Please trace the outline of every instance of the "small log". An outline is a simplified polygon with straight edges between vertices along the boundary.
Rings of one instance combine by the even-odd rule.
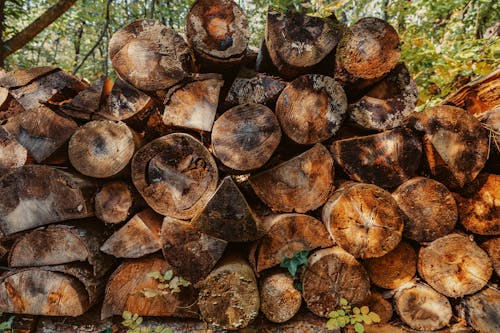
[[[319,250],[309,256],[308,263],[302,278],[303,296],[308,308],[316,315],[323,317],[327,317],[330,312],[336,310],[339,305],[340,298],[345,298],[351,305],[358,305],[364,302],[368,297],[370,293],[370,284],[368,274],[361,264],[350,254],[338,246]]]
[[[416,171],[419,166],[422,153],[422,147],[419,138],[411,130],[402,128],[397,128],[391,130],[376,134],[360,137],[338,140],[333,142],[330,148],[336,163],[348,174],[350,178],[356,181],[374,184],[386,189],[393,188],[415,176]]]
[[[134,205],[134,194],[131,188],[126,182],[118,181],[105,183],[95,195],[95,215],[102,221],[109,224],[116,224],[125,221],[130,215]]]
[[[487,160],[489,147],[488,132],[474,116],[462,109],[443,105],[429,108],[422,112],[416,113],[409,119],[408,125],[424,133],[424,149],[432,176],[450,188],[461,187],[474,180],[484,166]]]
[[[136,88],[122,79],[118,78],[115,82],[110,92],[106,105],[102,107],[98,115],[101,118],[117,121],[123,121],[132,126],[135,122],[145,122],[144,118],[149,114],[148,110],[152,107],[153,101],[151,97]]]
[[[457,234],[450,234],[434,241],[426,247],[422,247],[419,252],[418,263],[418,271],[421,277],[436,290],[446,296],[455,298],[474,293],[481,289],[486,285],[492,274],[492,263],[486,252],[465,236]]]
[[[225,100],[225,106],[229,108],[237,105],[249,103],[256,103],[265,105],[271,108],[275,103],[283,89],[286,87],[286,83],[280,79],[275,77],[258,73],[256,76],[250,78],[240,77],[235,79],[230,88]]]
[[[6,235],[48,224],[61,221],[89,217],[93,215],[93,198],[97,189],[96,185],[90,181],[52,167],[31,165],[21,167],[0,179],[0,227],[0,231]]]
[[[280,142],[281,136],[281,130],[277,119],[272,110],[263,105],[257,104],[245,104],[234,107],[223,113],[215,122],[212,131],[211,141],[215,156],[225,165],[233,170],[242,171],[248,171],[260,168],[268,161]]]
[[[322,208],[322,219],[332,239],[356,258],[373,258],[382,256],[396,248],[402,238],[403,226],[403,220],[395,201],[389,193],[375,185],[352,182],[338,189]]]
[[[160,233],[163,221],[163,217],[150,209],[146,209],[136,214],[122,227],[118,230],[109,238],[104,243],[99,249],[103,252],[118,258],[138,258],[158,251],[163,247],[160,238]]]
[[[294,253],[303,250],[311,251],[317,248],[324,248],[332,246],[333,244],[323,224],[318,220],[310,216],[301,214],[279,214],[266,217],[263,224],[266,230],[266,234],[254,244],[250,253],[249,260],[257,274],[264,270],[280,264],[285,257],[293,257]]]
[[[68,151],[70,161],[74,168],[81,173],[87,176],[98,178],[105,178],[114,176],[121,172],[129,163],[133,155],[138,144],[136,135],[126,124],[107,120],[95,120],[87,123],[77,129],[70,139]]]
[[[295,142],[301,144],[308,145],[324,141],[332,137],[339,129],[345,117],[347,109],[347,98],[341,85],[332,78],[327,76],[316,74],[307,74],[299,77],[290,83],[283,91],[280,95],[276,104],[276,114],[280,122],[282,128],[286,135]]]
[[[398,246],[395,249],[380,257],[376,258],[366,259],[363,263],[368,272],[371,282],[378,287],[388,289],[396,289],[409,282],[413,279],[417,270],[417,259],[415,251],[407,242],[400,242]]]
[[[287,161],[272,168],[250,177],[249,182],[251,186],[259,198],[275,211],[303,213],[317,208],[326,202],[333,188],[333,181],[334,175],[333,160],[327,149],[322,144],[317,144],[303,153]]]
[[[226,241],[205,234],[197,230],[191,223],[174,219],[175,218],[165,217],[161,231],[161,242],[163,255],[167,261],[173,268],[175,272],[184,278],[194,283],[207,276],[222,256],[227,245]]]
[[[172,29],[165,26],[154,20],[147,20],[143,19],[134,21],[114,33],[109,42],[109,54],[113,67],[122,78],[140,90],[153,91],[169,88],[188,76],[192,66],[192,55],[188,46],[180,35]]]
[[[255,240],[261,237],[263,232],[259,218],[255,214],[250,207],[247,201],[231,177],[227,176],[221,182],[219,186],[202,211],[191,220],[194,227],[202,232],[217,238],[230,242],[246,242]]]
[[[291,275],[287,273],[277,271],[266,275],[260,279],[259,283],[260,305],[260,309],[268,320],[275,323],[283,323],[295,316],[301,307],[302,299],[301,292],[294,287],[294,281]]]
[[[8,89],[0,86],[0,123],[9,118],[20,113],[25,112],[25,110],[17,100],[10,94]]]
[[[260,301],[258,288],[256,278],[251,268],[245,260],[235,257],[229,257],[222,261],[217,266],[203,281],[200,285],[200,290],[198,300],[199,308],[203,320],[216,327],[231,330],[241,329],[247,327],[249,323],[255,319],[259,313]]]
[[[500,237],[496,237],[488,240],[484,242],[480,245],[481,248],[487,252],[492,261],[493,267],[498,277],[499,276],[500,278]]]
[[[12,136],[2,128],[0,126],[0,175],[4,175],[17,168],[25,165],[28,160],[28,153],[26,149]]]
[[[371,312],[373,312],[379,315],[381,324],[388,323],[391,319],[393,315],[393,310],[391,302],[387,300],[379,293],[375,292],[371,292],[370,296],[365,303],[369,308]]]
[[[187,134],[177,133],[161,137],[149,143],[138,150],[132,161],[132,181],[139,192],[150,206],[158,213],[181,219],[189,219],[195,216],[206,204],[217,188],[218,173],[215,161],[209,152],[198,140]]]
[[[434,180],[422,177],[417,177],[409,180],[399,186],[392,194],[403,214],[404,224],[404,236],[410,239],[420,242],[430,242],[448,234],[454,229],[458,218],[457,206],[452,194],[444,185]]]
[[[498,314],[500,313],[500,292],[495,288],[485,288],[485,289],[473,295],[466,297],[462,300],[462,305],[465,309],[465,316],[467,321],[477,332],[486,333],[494,333],[500,331],[500,318]]]
[[[197,74],[188,81],[184,81],[176,85],[169,89],[164,100],[165,107],[162,115],[162,119],[165,125],[178,127],[201,131],[211,132],[219,101],[219,96],[220,90],[224,83],[220,74]]]
[[[401,289],[395,294],[394,301],[395,308],[400,317],[403,322],[412,328],[418,330],[433,331],[444,327],[449,324],[452,316],[452,309],[448,299],[425,284],[419,283],[415,283]]]
[[[106,288],[101,314],[102,319],[117,315],[121,316],[125,310],[140,316],[169,316],[193,318],[197,318],[196,292],[192,286],[182,287],[180,293],[169,293],[152,297],[147,297],[143,295],[143,291],[148,288],[155,290],[160,290],[158,287],[159,281],[147,275],[151,272],[159,272],[162,274],[173,268],[164,260],[157,257],[148,257],[135,260],[126,261],[118,267],[109,279]]]

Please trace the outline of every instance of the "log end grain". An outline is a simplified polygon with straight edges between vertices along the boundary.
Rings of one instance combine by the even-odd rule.
[[[293,278],[287,273],[277,272],[273,274],[270,274],[262,278],[259,283],[260,299],[260,309],[268,320],[275,323],[282,323],[287,321],[293,317],[299,310],[302,302],[302,297],[301,292],[294,287]]]

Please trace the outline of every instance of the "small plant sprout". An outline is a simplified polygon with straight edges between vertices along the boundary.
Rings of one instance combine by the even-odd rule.
[[[15,317],[14,316],[10,316],[9,319],[0,323],[0,332],[4,332],[6,330],[11,330],[12,328],[13,321]],[[2,311],[1,313],[0,311],[0,318],[3,314]]]
[[[123,320],[122,325],[127,328],[127,333],[173,333],[172,329],[168,327],[160,326],[153,327],[149,326],[140,326],[143,322],[143,318],[137,314],[133,314],[125,310],[122,315]]]
[[[294,253],[292,258],[285,257],[280,264],[280,267],[287,268],[289,272],[294,279],[294,286],[297,290],[302,291],[302,286],[301,282],[297,278],[297,273],[303,266],[307,264],[309,251],[305,250],[301,250]]]
[[[174,276],[172,270],[168,270],[163,274],[157,271],[147,273],[147,276],[154,279],[158,281],[157,289],[147,288],[142,289],[142,296],[149,298],[155,297],[161,295],[165,295],[174,293],[178,293],[182,290],[179,288],[188,286],[192,284],[183,278],[182,277]]]
[[[357,333],[362,333],[365,331],[364,324],[369,325],[375,323],[379,323],[381,319],[377,313],[371,312],[367,306],[357,307],[351,307],[350,303],[344,298],[340,298],[340,309],[329,313],[329,319],[326,324],[328,329],[332,330],[345,327],[349,325],[353,325],[354,329]]]

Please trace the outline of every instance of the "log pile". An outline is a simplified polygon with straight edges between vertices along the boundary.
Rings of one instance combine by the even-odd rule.
[[[100,330],[126,311],[143,316],[183,318],[181,325],[173,319],[163,321],[180,332],[205,332],[246,329],[269,332],[326,332],[326,318],[346,300],[353,306],[367,305],[380,316],[381,323],[365,326],[366,332],[462,331],[499,332],[500,184],[497,144],[500,105],[498,73],[467,87],[486,102],[469,103],[467,88],[441,105],[414,112],[419,92],[400,56],[398,33],[386,21],[366,17],[347,27],[333,17],[323,18],[269,9],[262,46],[257,55],[248,47],[249,31],[245,13],[234,1],[197,0],[187,16],[186,41],[179,33],[153,20],[137,20],[117,31],[110,41],[109,54],[118,79],[99,78],[93,84],[52,66],[6,72],[0,76],[0,261],[0,312],[43,317],[39,324],[71,330],[82,320],[62,322],[44,316],[79,316],[91,314]],[[307,259],[293,277],[283,263],[305,250]],[[353,333],[352,324],[342,330]]]

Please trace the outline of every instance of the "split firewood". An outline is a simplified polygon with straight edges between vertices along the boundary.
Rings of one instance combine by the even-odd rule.
[[[285,87],[287,83],[276,77],[260,74],[260,73],[255,76],[250,78],[242,77],[237,77],[232,84],[226,97],[225,102],[225,106],[228,108],[233,107],[237,105],[249,103],[256,103],[265,105],[269,107],[272,107]]]
[[[418,263],[418,272],[423,279],[436,290],[446,296],[455,298],[474,293],[480,290],[486,285],[492,274],[492,262],[485,251],[483,250],[467,237],[457,234],[450,234],[434,241],[426,247],[422,247],[419,252]]]
[[[331,77],[317,74],[309,74],[298,77],[287,86],[280,95],[276,104],[276,114],[280,122],[282,128],[286,135],[295,142],[306,145],[322,142],[332,137],[339,129],[345,117],[347,109],[347,98],[343,89],[340,84]]]
[[[402,238],[403,226],[403,220],[396,203],[390,193],[375,185],[351,182],[339,188],[327,202],[324,206],[322,212],[322,218],[332,239],[356,258],[373,258],[382,256],[396,248]]]
[[[0,224],[0,231],[6,235],[60,221],[89,217],[93,215],[93,198],[98,187],[93,182],[55,168],[39,165],[28,165],[19,168],[0,179]]]
[[[196,302],[197,295],[192,285],[179,287],[180,292],[170,292],[171,288],[161,289],[161,282],[150,275],[156,272],[163,275],[173,268],[163,259],[158,257],[147,257],[134,260],[126,261],[118,267],[109,279],[106,288],[105,295],[101,312],[101,318],[107,318],[116,315],[120,316],[126,311],[143,316],[171,316],[178,317],[197,318],[197,314],[198,308]],[[157,296],[149,297],[147,291],[157,292]]]
[[[7,132],[0,126],[0,175],[4,175],[17,168],[22,166],[26,164],[28,160],[28,153],[25,147],[24,147],[11,135]]]
[[[220,74],[196,74],[188,81],[184,81],[172,87],[168,90],[164,99],[165,108],[162,114],[162,119],[165,125],[191,129],[201,131],[211,132],[219,101],[219,92],[224,83]]]
[[[221,261],[217,266],[203,281],[200,285],[200,290],[198,300],[199,309],[203,320],[212,325],[224,329],[233,330],[245,328],[252,321],[256,318],[259,312],[260,302],[259,293],[256,278],[252,269],[245,260],[234,256],[230,256]]]
[[[385,189],[393,188],[414,177],[419,166],[422,153],[422,148],[419,137],[409,129],[399,128],[376,134],[365,136],[339,140],[333,142],[330,148],[336,163],[348,174],[350,178],[356,181],[375,184]]]
[[[104,243],[99,249],[103,252],[118,258],[139,258],[158,251],[162,248],[160,237],[160,233],[163,221],[163,217],[150,209],[147,209],[136,214],[122,227],[118,230],[109,238]]]
[[[8,89],[0,86],[0,123],[3,123],[3,121],[15,115],[20,113],[25,112],[25,110],[14,97],[10,94]]]
[[[399,186],[392,194],[403,214],[404,224],[404,236],[410,239],[420,242],[430,242],[448,234],[454,229],[458,218],[457,206],[452,194],[444,185],[434,180],[423,177],[417,177],[409,180]]]
[[[492,261],[493,267],[498,277],[499,276],[500,278],[500,237],[496,237],[488,240],[484,242],[480,245],[481,248],[485,250],[491,259]]]
[[[140,148],[134,156],[132,162],[132,181],[139,192],[150,206],[158,213],[180,219],[190,219],[201,211],[216,190],[218,178],[218,172],[215,161],[207,149],[197,140],[188,134],[176,133],[161,137]]]
[[[248,171],[260,168],[268,161],[280,142],[281,136],[281,131],[280,126],[276,117],[272,110],[265,106],[260,104],[243,104],[230,109],[222,114],[215,122],[212,131],[211,141],[215,156],[226,166],[234,170],[241,171]]]
[[[251,250],[249,260],[257,274],[264,270],[280,264],[286,257],[292,258],[295,253],[302,250],[312,251],[317,248],[325,248],[333,245],[332,241],[322,222],[310,216],[301,214],[279,214],[269,216],[264,219],[263,224],[266,231],[265,235],[254,244]]]
[[[119,76],[139,89],[149,91],[165,89],[170,87],[187,77],[192,68],[192,55],[188,46],[180,35],[171,28],[165,26],[154,20],[143,19],[134,21],[116,32],[111,38],[109,44],[109,55],[113,66]]]
[[[105,178],[115,176],[125,169],[131,160],[136,148],[139,144],[137,135],[125,124],[121,122],[115,122],[107,120],[98,120],[89,122],[78,128],[72,136],[69,142],[68,154],[71,163],[76,170],[87,176],[98,178]]]
[[[418,330],[433,331],[444,327],[449,324],[452,316],[452,308],[447,298],[428,286],[422,283],[415,283],[404,287],[397,292],[394,298],[394,302],[395,308],[400,317],[403,322],[412,328]]]
[[[133,194],[135,194],[131,188],[127,183],[121,181],[107,182],[102,186],[95,196],[95,216],[105,223],[115,224],[125,221],[130,215],[134,206],[136,199]]]
[[[500,293],[497,288],[489,287],[473,295],[464,298],[461,305],[465,310],[465,317],[470,326],[478,332],[485,333],[494,333],[500,331],[500,322],[499,318],[500,308]]]
[[[337,310],[341,298],[345,298],[351,305],[359,305],[367,299],[370,293],[370,284],[368,274],[361,264],[350,254],[338,246],[319,250],[309,256],[308,263],[302,278],[303,296],[308,308],[315,314],[322,317],[327,317],[331,311]]]
[[[2,72],[0,75],[0,84],[1,86],[9,89],[24,86],[30,83],[40,77],[48,74],[53,72],[60,71],[59,67],[53,66],[42,66],[38,67],[23,69],[18,69],[8,72]]]
[[[474,180],[484,166],[487,160],[489,147],[488,132],[474,116],[462,109],[450,106],[442,105],[429,108],[422,112],[416,113],[409,119],[408,125],[424,133],[424,149],[431,174],[449,188],[461,187]]]
[[[334,176],[333,159],[327,149],[322,144],[317,144],[303,153],[287,161],[272,168],[250,177],[249,182],[251,186],[259,198],[263,200],[267,205],[275,211],[303,213],[317,208],[326,202],[333,188],[333,180]]]

